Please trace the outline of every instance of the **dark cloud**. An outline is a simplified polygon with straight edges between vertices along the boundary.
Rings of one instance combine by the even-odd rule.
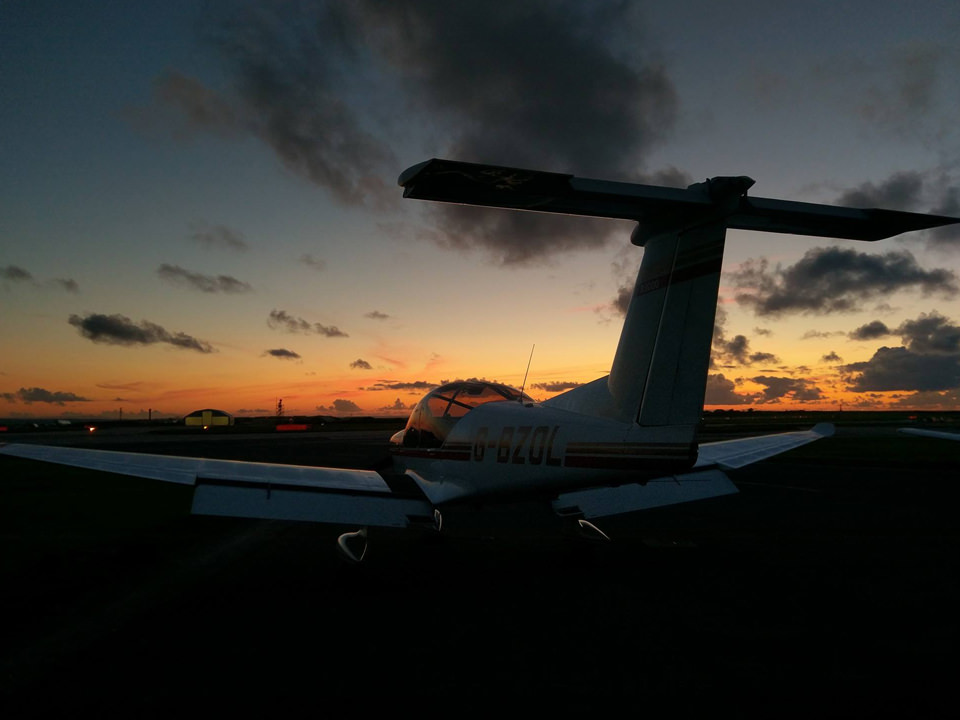
[[[94,342],[129,346],[162,343],[203,353],[211,353],[216,351],[211,344],[181,332],[172,333],[161,326],[145,320],[138,324],[133,322],[127,317],[119,314],[107,315],[94,313],[83,317],[75,314],[70,315],[68,322],[79,330],[82,335]]]
[[[53,404],[61,406],[68,402],[89,402],[89,398],[83,397],[71,392],[53,391],[38,387],[21,388],[15,393],[2,393],[3,399],[13,402],[18,400],[28,404],[36,402]]]
[[[910,211],[928,212],[935,215],[954,217],[960,216],[960,188],[954,170],[939,168],[922,172],[913,170],[896,172],[878,184],[867,182],[843,192],[836,200],[837,204],[868,208],[874,207]],[[943,250],[960,250],[960,224],[952,224],[926,231],[922,234],[929,246]]]
[[[952,217],[960,217],[960,186],[943,183],[940,188],[940,196],[935,206],[931,208],[930,213]],[[953,224],[934,229],[928,232],[928,238],[932,246],[941,249],[956,250],[960,249],[960,224]]]
[[[392,405],[386,406],[379,408],[380,411],[393,411],[408,410],[413,408],[414,402],[409,405],[404,404],[398,397]]]
[[[717,305],[715,317],[711,354],[711,366],[721,365],[726,366],[779,362],[779,358],[771,353],[758,351],[750,352],[750,340],[745,335],[739,334],[728,340],[725,331],[725,326],[727,319],[727,312],[723,306],[721,298]]]
[[[364,317],[375,320],[385,320],[389,318],[389,315],[376,310],[366,313]]]
[[[611,303],[611,307],[616,313],[625,317],[627,311],[631,300],[635,283],[631,282],[618,288],[617,293]]]
[[[358,359],[350,363],[350,367],[354,369],[371,370],[372,368],[369,362],[359,358]]]
[[[531,167],[683,186],[690,178],[675,168],[643,172],[650,151],[670,135],[678,114],[677,94],[642,25],[638,6],[614,0],[590,3],[539,0],[499,5],[494,12],[481,0],[404,2],[330,0],[316,3],[263,3],[249,6],[208,31],[207,37],[224,62],[229,87],[219,94],[195,79],[169,71],[158,83],[154,103],[179,111],[181,125],[227,134],[250,133],[268,145],[287,167],[327,190],[342,203],[383,208],[398,204],[399,194],[393,183],[399,164],[390,148],[428,139],[436,154],[463,160]],[[434,227],[422,234],[448,246],[486,249],[499,263],[525,263],[542,254],[601,245],[618,224],[488,211],[481,215],[453,205],[426,209]],[[404,123],[414,112],[418,122]]]
[[[843,370],[854,374],[849,389],[856,391],[892,391],[899,390],[922,391],[941,391],[958,387],[960,383],[960,355],[927,355],[916,353],[904,347],[885,347],[878,349],[869,361],[854,363],[844,366]]]
[[[754,352],[749,355],[748,360],[748,364],[763,363],[771,363],[780,362],[779,357],[774,354],[766,352]]]
[[[237,251],[246,251],[249,246],[244,239],[244,234],[223,225],[209,225],[205,223],[194,224],[190,238],[194,241],[210,249],[225,249]]]
[[[773,331],[767,328],[755,327],[753,330],[755,334],[763,336],[769,336],[773,335]]]
[[[292,360],[301,359],[301,356],[297,353],[288,349],[282,348],[275,349],[269,349],[264,351],[263,355],[281,359],[288,359]]]
[[[223,293],[234,294],[252,291],[252,287],[248,283],[241,281],[234,277],[226,275],[220,275],[214,276],[193,272],[176,265],[172,265],[164,263],[158,268],[157,273],[160,278],[166,281],[206,293]]]
[[[867,182],[858,187],[846,191],[838,197],[836,203],[840,205],[861,208],[878,208],[908,211],[916,210],[921,202],[924,183],[924,176],[918,171],[904,171],[895,173],[879,184]]]
[[[897,328],[896,332],[910,351],[922,354],[960,354],[960,327],[954,324],[947,318],[935,312],[921,314],[916,320],[906,320]]]
[[[0,268],[0,280],[3,280],[16,283],[27,283],[38,286],[39,284],[31,272],[19,266],[11,264]],[[75,294],[79,292],[79,285],[73,278],[57,278],[46,282],[47,286],[55,286],[67,292]]]
[[[856,340],[872,340],[892,334],[887,325],[881,321],[876,320],[865,324],[848,333],[850,338]]]
[[[354,414],[364,412],[355,402],[345,399],[335,399],[330,407],[319,405],[315,408],[320,411],[330,411],[347,414]]]
[[[373,385],[362,389],[366,391],[398,390],[405,391],[426,391],[438,387],[438,383],[432,383],[425,381],[402,382],[386,381],[379,381]]]
[[[777,267],[771,271],[766,259],[748,260],[731,276],[739,292],[735,297],[740,304],[751,306],[759,316],[777,316],[790,313],[821,314],[856,311],[861,302],[902,290],[918,290],[925,295],[938,294],[944,297],[954,297],[958,290],[957,279],[953,271],[945,269],[925,270],[918,265],[913,255],[906,250],[892,251],[877,255],[843,248],[827,247],[810,249],[797,263],[786,268]]]
[[[835,351],[831,351],[821,357],[821,362],[828,363],[842,363],[843,359]]]
[[[68,278],[55,278],[52,282],[60,287],[67,292],[74,294],[79,294],[79,285],[74,279]]]
[[[320,323],[310,323],[302,318],[292,316],[285,311],[275,309],[270,312],[267,323],[270,328],[277,329],[292,333],[317,334],[327,337],[348,337],[348,335],[335,326],[327,326]]]
[[[0,279],[15,282],[33,282],[33,275],[24,268],[12,264],[4,267],[0,268]]]
[[[325,270],[326,266],[326,262],[323,260],[315,257],[311,254],[303,254],[299,259],[300,263],[318,272]]]
[[[704,405],[736,405],[753,404],[759,396],[755,394],[737,394],[734,381],[728,379],[722,374],[709,374],[707,379]]]
[[[749,379],[765,387],[757,401],[763,403],[777,403],[786,398],[799,403],[819,401],[825,399],[821,391],[810,380],[775,376],[757,376]]]
[[[539,389],[548,392],[563,392],[580,386],[584,383],[573,381],[557,381],[555,382],[549,382],[535,383],[531,385],[531,389]]]
[[[913,320],[906,320],[888,334],[901,336],[904,347],[880,347],[869,361],[848,364],[842,368],[851,378],[850,389],[860,391],[897,391],[901,390],[940,392],[960,387],[960,327],[942,315],[933,312],[922,314]]]

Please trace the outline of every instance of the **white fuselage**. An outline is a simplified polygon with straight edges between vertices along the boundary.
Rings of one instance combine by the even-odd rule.
[[[440,447],[426,449],[396,446],[393,451],[395,470],[413,474],[429,496],[449,500],[468,496],[526,492],[614,482],[634,482],[688,469],[696,460],[695,428],[678,426],[662,427],[644,427],[609,419],[592,417],[535,403],[495,402],[476,407],[460,419]]]

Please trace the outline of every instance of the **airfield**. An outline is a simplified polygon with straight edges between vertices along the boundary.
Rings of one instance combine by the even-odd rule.
[[[0,521],[2,529],[0,712],[4,717],[150,716],[190,710],[243,714],[285,711],[316,714],[372,711],[459,716],[480,712],[722,714],[738,717],[940,717],[955,709],[960,607],[960,443],[897,434],[905,417],[852,413],[837,418],[837,435],[730,474],[740,494],[608,519],[599,524],[614,541],[597,545],[566,534],[549,513],[527,505],[511,506],[483,521],[468,509],[444,517],[446,534],[387,531],[372,536],[369,563],[345,566],[335,552],[335,537],[352,528],[189,515],[191,488],[0,456]],[[257,461],[376,468],[388,460],[389,423],[331,426],[304,433],[273,433],[242,427],[216,433],[144,426],[10,434],[0,440]],[[824,417],[709,417],[703,440],[808,427]],[[937,428],[960,431],[955,417]]]

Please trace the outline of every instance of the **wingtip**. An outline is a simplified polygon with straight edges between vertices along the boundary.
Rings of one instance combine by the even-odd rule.
[[[817,423],[811,430],[822,437],[829,437],[834,435],[835,431],[835,426],[831,423]]]

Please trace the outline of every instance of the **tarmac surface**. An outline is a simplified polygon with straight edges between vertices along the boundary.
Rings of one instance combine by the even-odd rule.
[[[444,519],[449,535],[388,531],[372,536],[370,561],[358,567],[341,564],[334,549],[336,536],[349,528],[188,515],[190,489],[0,456],[0,522],[3,529],[0,600],[5,636],[0,648],[0,715],[11,718],[80,715],[140,717],[216,709],[219,714],[308,713],[382,711],[453,715],[514,711],[721,714],[734,717],[953,717],[958,663],[960,444],[899,435],[889,427],[840,427],[836,436],[730,474],[740,494],[614,518],[599,524],[614,541],[600,545],[571,537],[546,510],[522,504],[483,516],[466,511]],[[73,443],[119,450],[350,467],[377,467],[387,460],[386,431],[297,435],[73,434],[33,434],[15,441]]]

